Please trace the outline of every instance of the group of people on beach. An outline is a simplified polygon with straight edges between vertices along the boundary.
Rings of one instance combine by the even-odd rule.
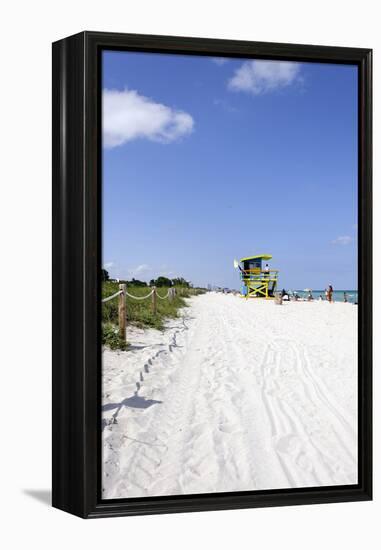
[[[282,299],[287,300],[294,299],[292,300],[298,301],[301,297],[295,292],[291,293],[291,296],[284,288],[281,293]],[[331,284],[325,289],[325,299],[330,303],[334,303],[333,296],[334,290]],[[309,290],[307,296],[307,301],[313,301],[314,299],[312,292],[312,290]],[[347,294],[348,293],[344,292],[344,302],[348,302]],[[319,301],[323,301],[323,297],[321,293],[319,296]]]
[[[329,303],[333,303],[334,302],[333,298],[333,294],[334,290],[333,291],[333,286],[330,284],[325,290],[325,298]],[[309,289],[307,297],[307,301],[312,301],[314,300],[311,289],[310,291]],[[319,301],[323,301],[323,297],[320,293],[319,297]],[[344,300],[346,303],[347,299],[346,293],[344,293]]]
[[[281,298],[284,300],[288,300],[292,299],[296,301],[300,299],[300,296],[295,292],[290,293],[283,289],[281,293]],[[325,290],[325,298],[330,304],[334,303],[333,295],[334,291],[333,287],[330,283]],[[270,274],[270,267],[266,263],[264,271],[264,278],[268,278]],[[314,299],[312,292],[312,290],[308,290],[307,301],[313,301]],[[346,292],[344,292],[343,297],[344,304],[348,302],[348,297]],[[319,296],[319,302],[324,300],[321,293]]]

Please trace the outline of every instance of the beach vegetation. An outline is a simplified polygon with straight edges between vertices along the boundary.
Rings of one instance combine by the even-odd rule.
[[[152,279],[150,282],[150,286],[163,287],[171,287],[172,285],[172,280],[164,276],[160,276],[156,279]]]
[[[153,328],[159,330],[164,330],[166,321],[169,319],[178,317],[181,309],[187,306],[186,298],[206,292],[206,290],[201,288],[192,288],[184,286],[175,286],[175,292],[172,299],[167,298],[163,299],[166,295],[168,291],[165,287],[158,287],[156,299],[156,312],[154,312],[151,295],[145,299],[134,299],[127,295],[126,298],[126,308],[127,326],[131,324],[137,327],[144,328]],[[118,333],[118,297],[102,304],[102,343],[108,346],[112,349],[123,349],[122,343],[119,338]],[[149,286],[127,284],[127,293],[138,298],[142,298],[150,293],[151,289]],[[119,290],[119,284],[112,281],[102,281],[102,299],[112,295]]]

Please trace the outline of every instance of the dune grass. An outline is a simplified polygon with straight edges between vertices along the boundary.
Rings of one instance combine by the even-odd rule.
[[[141,328],[148,327],[160,330],[163,330],[167,319],[178,317],[180,308],[187,307],[186,298],[205,292],[203,289],[198,289],[182,287],[176,287],[176,293],[173,300],[156,298],[156,314],[153,313],[152,304],[152,297],[142,300],[134,300],[127,296],[126,299],[126,308],[127,322]],[[114,299],[102,304],[102,338],[103,344],[107,345],[113,349],[126,349],[126,344],[118,337],[118,298]],[[102,299],[111,295],[118,291],[119,287],[118,283],[106,281],[102,283]],[[128,286],[127,291],[132,295],[139,297],[148,295],[151,291],[151,287],[132,286]],[[157,293],[163,297],[167,294],[168,288],[166,287],[157,288]]]

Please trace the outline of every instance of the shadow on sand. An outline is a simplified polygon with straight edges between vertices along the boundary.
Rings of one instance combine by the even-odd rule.
[[[112,418],[111,422],[106,420],[107,419],[102,419],[102,432],[105,427],[111,423],[116,423],[119,413],[123,407],[135,408],[140,409],[146,409],[156,404],[161,404],[162,401],[150,399],[147,399],[136,394],[130,397],[125,399],[119,403],[109,403],[102,406],[102,412],[110,411],[116,409],[114,413],[111,418]]]
[[[125,399],[119,403],[109,403],[102,406],[102,409],[104,412],[109,411],[114,409],[118,409],[118,413],[122,407],[126,407],[144,409],[148,408],[155,404],[159,404],[163,402],[162,401],[150,399],[147,399],[136,394],[131,397]]]

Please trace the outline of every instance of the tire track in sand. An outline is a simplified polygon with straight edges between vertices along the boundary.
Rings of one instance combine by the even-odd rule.
[[[273,428],[273,445],[284,467],[288,470],[292,487],[346,483],[354,482],[353,475],[356,463],[356,458],[351,450],[356,448],[355,433],[349,422],[333,403],[328,391],[323,392],[321,384],[316,375],[312,373],[305,347],[294,342],[284,340],[271,343],[266,351],[262,367],[264,383],[264,400]],[[346,433],[346,442],[337,437],[338,432],[342,434]],[[272,353],[274,360],[268,360]]]

